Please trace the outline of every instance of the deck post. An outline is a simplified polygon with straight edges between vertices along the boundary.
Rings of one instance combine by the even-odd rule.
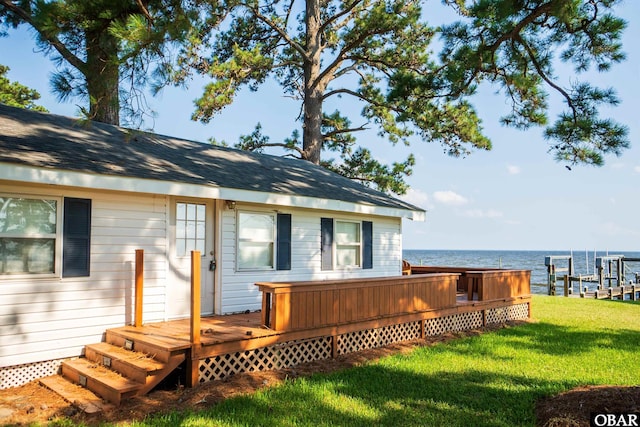
[[[338,344],[337,339],[338,341],[338,336],[334,334],[335,335],[331,335],[331,358],[334,359],[338,356]]]
[[[187,370],[186,375],[187,387],[194,387],[198,384],[199,378],[199,364],[198,353],[195,348],[200,345],[201,331],[200,325],[201,317],[201,256],[200,251],[191,251],[191,287],[190,310],[190,334],[191,350],[187,357]]]
[[[142,327],[143,311],[143,306],[144,262],[144,251],[141,249],[136,249],[135,254],[135,304],[134,327]]]
[[[190,318],[191,322],[190,327],[190,336],[191,344],[200,344],[200,335],[201,299],[201,258],[200,251],[191,251],[191,281]]]

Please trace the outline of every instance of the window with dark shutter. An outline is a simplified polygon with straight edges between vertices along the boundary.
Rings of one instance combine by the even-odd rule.
[[[278,214],[277,217],[277,237],[276,235],[277,245],[276,266],[277,270],[291,270],[291,214]]]
[[[321,270],[333,270],[333,218],[321,218]]]
[[[62,257],[63,261],[62,272],[62,277],[81,277],[90,275],[90,249],[91,227],[91,199],[64,198],[63,243],[63,252]]]
[[[362,269],[373,269],[373,223],[370,221],[363,221],[362,224],[363,250],[363,260]]]

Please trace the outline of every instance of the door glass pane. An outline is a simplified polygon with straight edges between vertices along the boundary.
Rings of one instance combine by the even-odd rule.
[[[205,205],[196,205],[196,219],[199,221],[204,221],[205,219]]]
[[[176,203],[176,241],[175,243],[177,256],[188,256],[192,250],[199,250],[204,256],[206,237],[206,205],[202,204],[184,203]]]
[[[186,219],[186,204],[182,203],[178,203],[177,205],[176,212],[176,216],[178,220],[182,220]]]

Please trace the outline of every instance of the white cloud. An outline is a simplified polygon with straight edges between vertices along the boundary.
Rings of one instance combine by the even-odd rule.
[[[475,209],[472,209],[461,212],[462,216],[470,218],[488,218],[492,219],[499,218],[503,217],[503,213],[499,211],[491,209],[487,210]]]
[[[634,172],[639,173],[640,173],[640,166],[636,166],[635,168],[634,166]]]
[[[427,208],[429,205],[429,197],[427,193],[421,190],[413,188],[410,188],[405,195],[401,196],[400,199],[419,207],[423,208]]]
[[[507,168],[508,173],[511,175],[515,175],[520,173],[521,171],[520,167],[513,165],[508,165]]]
[[[466,198],[452,191],[436,191],[433,195],[435,201],[445,205],[458,206],[464,205],[469,202]]]

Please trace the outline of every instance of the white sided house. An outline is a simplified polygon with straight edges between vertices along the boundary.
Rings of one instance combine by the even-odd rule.
[[[105,329],[133,323],[135,250],[144,249],[144,323],[189,317],[191,250],[202,253],[202,314],[227,314],[261,309],[261,295],[254,283],[262,281],[304,281],[401,275],[402,218],[423,220],[425,211],[304,161],[252,153],[0,105],[0,388],[14,387],[37,377],[55,373],[62,359],[80,355],[84,345],[101,340]]]

